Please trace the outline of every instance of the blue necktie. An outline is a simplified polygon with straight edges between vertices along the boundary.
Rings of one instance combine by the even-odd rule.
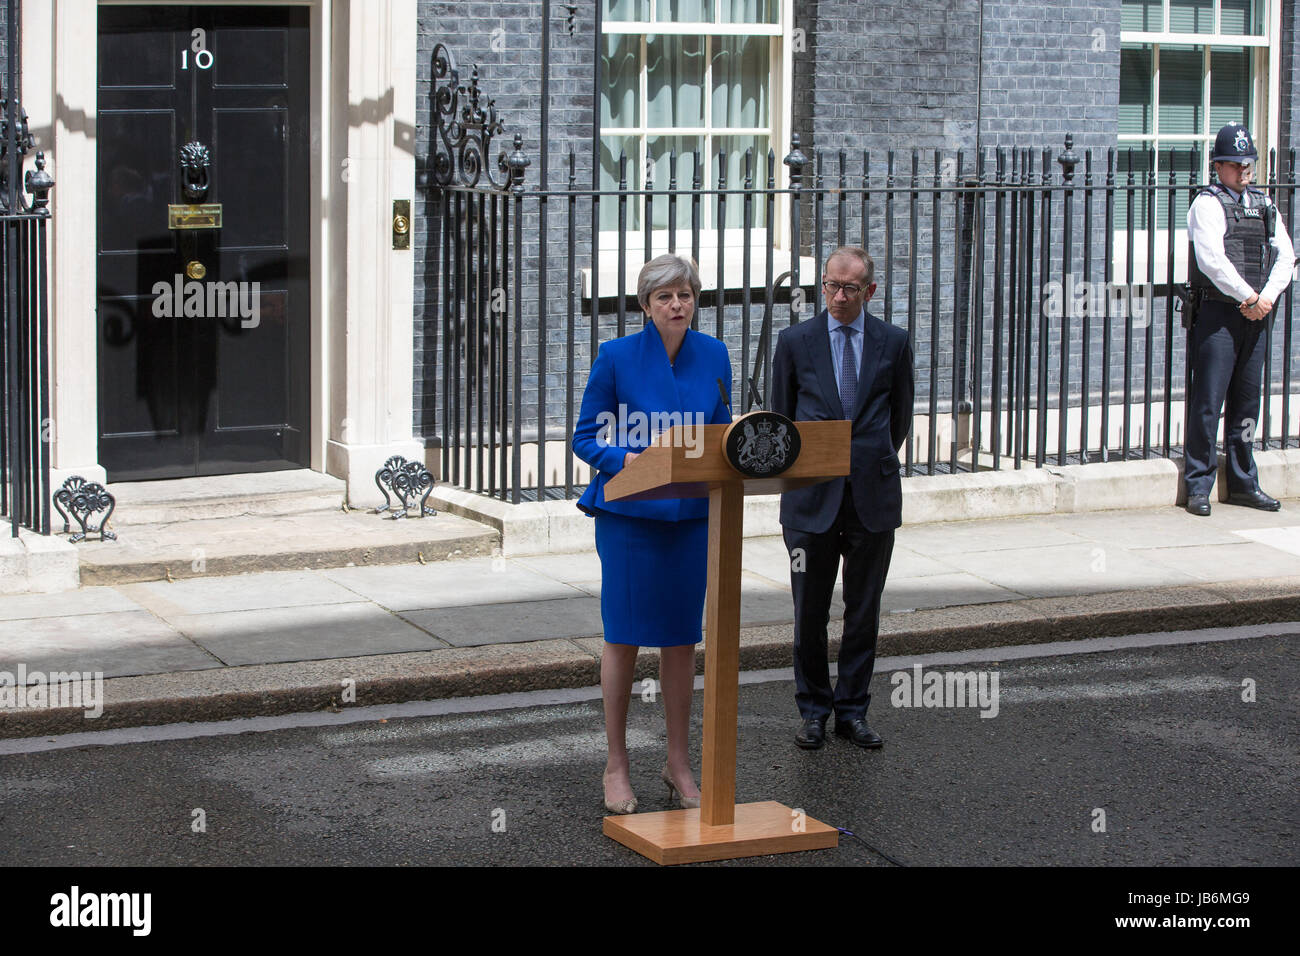
[[[850,326],[844,324],[839,330],[844,334],[841,362],[839,388],[842,407],[846,418],[852,418],[856,402],[857,384],[857,371],[853,343],[853,336],[856,330]]]

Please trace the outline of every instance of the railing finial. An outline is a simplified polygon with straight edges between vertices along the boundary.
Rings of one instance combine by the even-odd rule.
[[[1073,152],[1074,136],[1068,132],[1065,138],[1065,151],[1057,157],[1057,161],[1062,167],[1064,181],[1068,183],[1072,182],[1075,174],[1075,168],[1080,161],[1079,156]]]
[[[798,185],[801,179],[804,166],[808,164],[808,159],[801,149],[801,139],[799,133],[794,133],[791,138],[791,152],[784,158],[783,163],[789,167],[792,183]]]
[[[54,180],[46,170],[46,159],[43,151],[37,151],[35,161],[36,169],[25,174],[25,188],[33,197],[32,212],[45,218],[50,216],[48,194],[55,184]]]
[[[513,138],[513,151],[507,156],[503,153],[500,165],[508,171],[510,187],[517,193],[521,193],[523,189],[523,181],[525,170],[530,164],[530,159],[522,150],[522,136],[517,132]]]

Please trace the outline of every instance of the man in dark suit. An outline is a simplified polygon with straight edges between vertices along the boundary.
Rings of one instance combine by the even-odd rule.
[[[873,673],[882,594],[894,544],[894,531],[901,523],[901,487],[898,452],[910,431],[914,397],[913,356],[908,331],[886,324],[865,311],[875,289],[873,261],[864,249],[849,246],[837,248],[826,261],[822,283],[828,307],[814,319],[786,328],[779,336],[773,364],[773,409],[796,421],[851,419],[851,475],[784,493],[779,515],[791,561],[791,578],[795,612],[794,663],[797,703],[803,720],[795,742],[807,750],[824,746],[826,721],[835,712],[835,733],[868,750],[881,747],[883,741],[868,725],[869,684]],[[827,651],[828,612],[842,556],[845,615],[836,686],[831,687]]]

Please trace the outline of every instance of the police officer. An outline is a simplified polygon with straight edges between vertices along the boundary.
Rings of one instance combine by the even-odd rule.
[[[1192,251],[1188,278],[1201,303],[1188,341],[1192,376],[1185,426],[1185,460],[1186,510],[1193,515],[1208,516],[1217,467],[1216,440],[1220,413],[1226,400],[1225,446],[1229,503],[1270,511],[1280,510],[1280,502],[1261,491],[1251,445],[1259,418],[1263,364],[1272,306],[1290,283],[1295,258],[1290,237],[1274,206],[1261,191],[1250,187],[1258,154],[1248,129],[1234,122],[1219,130],[1211,159],[1219,182],[1200,191],[1188,210],[1188,228]]]

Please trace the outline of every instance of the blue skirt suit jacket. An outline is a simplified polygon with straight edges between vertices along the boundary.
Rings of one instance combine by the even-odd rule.
[[[649,501],[605,501],[603,488],[623,467],[626,453],[643,451],[654,437],[649,427],[666,413],[678,413],[673,423],[728,424],[732,417],[719,389],[719,380],[730,397],[732,378],[727,346],[713,337],[688,328],[674,363],[670,363],[657,327],[648,319],[643,331],[603,343],[590,372],[572,442],[574,453],[597,471],[578,503],[580,509],[596,518],[596,543],[602,566],[602,614],[606,642],[661,647],[699,642],[707,573],[707,499],[665,499]]]

